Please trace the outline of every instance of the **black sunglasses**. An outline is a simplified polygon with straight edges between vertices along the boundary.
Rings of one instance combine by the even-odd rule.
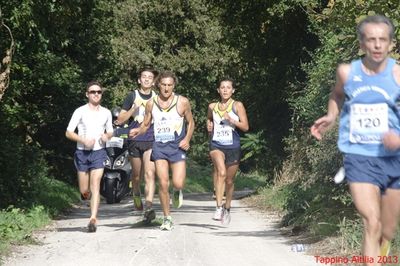
[[[93,91],[88,91],[89,94],[100,94],[101,96],[102,92],[101,90],[91,90]]]

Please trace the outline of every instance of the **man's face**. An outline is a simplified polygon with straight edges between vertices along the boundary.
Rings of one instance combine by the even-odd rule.
[[[151,88],[154,84],[154,74],[152,72],[148,71],[143,71],[140,76],[138,80],[138,82],[142,88],[147,89]]]
[[[161,95],[165,98],[169,98],[172,94],[174,90],[175,84],[174,79],[170,77],[165,77],[167,78],[162,78],[159,83],[159,90]]]
[[[86,97],[87,97],[90,103],[95,104],[99,104],[101,100],[102,96],[102,88],[97,85],[93,85],[89,87],[86,93]]]
[[[364,34],[363,38],[360,43],[361,48],[365,53],[367,58],[371,61],[376,63],[380,63],[384,61],[387,57],[389,53],[393,46],[392,40],[389,35],[389,26],[384,23],[368,23],[364,25]]]

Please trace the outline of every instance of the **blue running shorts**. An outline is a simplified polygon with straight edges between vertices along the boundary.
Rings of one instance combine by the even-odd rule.
[[[370,183],[375,185],[379,187],[382,193],[388,188],[395,189],[400,189],[400,156],[384,157],[373,157],[360,155],[350,154],[344,154],[344,165],[346,178],[348,182],[355,182]]]
[[[177,143],[173,142],[162,143],[160,142],[154,142],[152,151],[151,158],[152,161],[161,160],[166,160],[170,162],[171,163],[173,163],[186,160],[186,152],[180,148],[179,147]]]
[[[74,163],[77,170],[81,172],[85,172],[89,171],[93,169],[99,169],[104,168],[104,164],[106,159],[107,159],[107,154],[105,149],[102,149],[98,150],[76,150],[74,157]]]

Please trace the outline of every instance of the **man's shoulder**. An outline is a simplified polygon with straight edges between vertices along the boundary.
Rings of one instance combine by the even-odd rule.
[[[176,94],[178,103],[187,104],[189,104],[190,103],[188,98],[182,95],[178,94]]]
[[[343,81],[343,82],[347,80],[351,71],[352,65],[351,63],[342,63],[340,64],[339,64],[336,71],[337,75],[338,78]]]
[[[106,114],[110,113],[111,115],[111,111],[107,108],[103,106],[100,105],[99,108],[102,113],[106,113]]]
[[[218,102],[213,102],[209,103],[209,108],[212,109],[213,109]]]
[[[136,94],[136,90],[137,92],[136,88],[135,90],[129,91],[126,97],[124,98],[127,99],[134,99]]]
[[[338,63],[337,70],[340,71],[350,71],[352,66],[352,63],[340,63],[339,65]]]
[[[400,71],[400,65],[396,60],[393,67],[394,72],[395,71]]]
[[[83,112],[89,108],[87,102],[86,104],[82,105],[75,109],[75,112]]]
[[[397,84],[400,85],[400,66],[396,61],[393,67],[393,76]]]

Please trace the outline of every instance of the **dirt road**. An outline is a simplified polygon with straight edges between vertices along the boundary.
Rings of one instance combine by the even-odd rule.
[[[314,258],[303,253],[296,253],[291,251],[291,244],[289,240],[281,236],[274,223],[238,200],[233,201],[232,220],[228,227],[222,225],[218,222],[211,219],[215,207],[210,194],[185,194],[183,207],[172,212],[175,226],[172,232],[160,231],[156,222],[149,226],[145,226],[140,222],[142,214],[132,210],[132,201],[125,200],[120,204],[110,205],[102,204],[100,208],[99,226],[96,233],[86,233],[86,227],[88,220],[89,209],[86,205],[78,206],[65,216],[55,222],[53,230],[40,233],[37,237],[41,244],[17,248],[13,255],[5,261],[4,265],[112,265],[227,265],[232,266],[239,265],[304,266],[317,265]],[[157,215],[161,215],[160,205],[156,200]]]

